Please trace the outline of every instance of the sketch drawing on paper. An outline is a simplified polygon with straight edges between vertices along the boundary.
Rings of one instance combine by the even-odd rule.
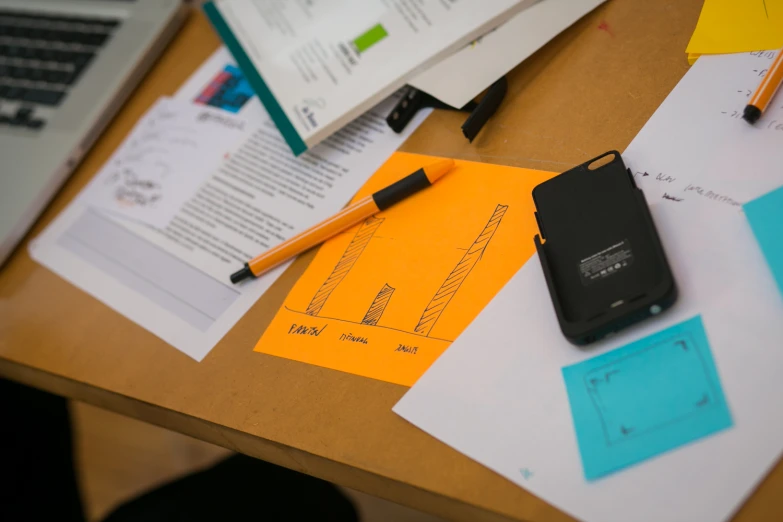
[[[378,322],[390,301],[395,289],[387,284],[384,284],[373,301],[362,321],[362,324],[376,326]]]
[[[113,198],[120,207],[153,207],[164,197],[167,181],[174,169],[170,163],[169,157],[176,148],[199,150],[199,143],[191,137],[196,131],[183,126],[175,126],[159,130],[154,128],[175,115],[161,107],[154,115],[142,132],[132,138],[122,151],[113,159],[107,168],[111,170],[103,183],[113,189]]]
[[[388,328],[424,337],[437,338],[430,335],[434,327],[462,285],[482,258],[509,207],[498,203],[485,225],[459,261],[447,275],[438,289],[418,317],[415,327],[403,327],[378,324],[397,290],[393,281],[386,281],[376,295],[360,321],[342,317],[328,317],[321,315],[322,310],[338,286],[349,276],[351,271],[360,260],[364,251],[374,238],[381,238],[375,234],[386,218],[371,217],[360,226],[332,270],[312,297],[304,313],[311,316],[337,320],[369,326]]]
[[[605,445],[609,447],[634,437],[641,436],[701,414],[713,406],[717,406],[715,385],[711,379],[698,345],[688,334],[667,339],[649,346],[644,349],[592,370],[584,376],[584,385],[595,409],[604,433]],[[651,365],[650,361],[654,358],[665,360],[667,364]]]
[[[135,165],[123,166],[118,162],[117,169],[108,180],[114,184],[114,197],[119,206],[135,207],[145,207],[154,205],[162,196],[162,185],[157,180],[164,177],[170,170],[168,165],[158,162],[152,165],[145,175],[139,174]],[[150,172],[155,173],[150,176]]]
[[[305,311],[308,315],[317,316],[334,290],[343,280],[353,267],[379,227],[384,220],[384,218],[369,217],[361,226],[330,274],[318,290]]]
[[[423,312],[413,332],[427,337],[447,306],[483,255],[509,206],[498,204],[492,215],[482,231],[459,262],[445,280]]]

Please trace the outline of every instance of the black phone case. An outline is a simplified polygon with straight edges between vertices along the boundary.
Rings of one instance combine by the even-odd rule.
[[[560,327],[566,338],[574,344],[586,345],[668,308],[676,301],[677,288],[643,193],[636,186],[618,151],[610,151],[538,185],[533,191],[539,233],[534,240]],[[609,155],[615,156],[607,163],[592,169],[588,167]]]

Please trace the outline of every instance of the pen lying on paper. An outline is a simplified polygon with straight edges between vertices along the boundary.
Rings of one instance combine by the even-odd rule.
[[[295,256],[319,244],[375,214],[390,207],[400,201],[433,184],[452,169],[455,164],[451,159],[440,161],[422,168],[379,191],[356,202],[333,216],[269,250],[245,264],[243,268],[230,276],[231,282],[235,284],[249,277],[257,277]]]
[[[778,54],[755,92],[744,110],[743,117],[746,121],[752,124],[759,120],[763,113],[766,110],[775,94],[783,82],[783,49],[778,51]]]

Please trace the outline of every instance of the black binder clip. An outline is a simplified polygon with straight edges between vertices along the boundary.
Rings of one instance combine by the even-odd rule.
[[[460,108],[456,108],[438,100],[432,96],[417,89],[410,87],[406,93],[389,115],[386,120],[391,129],[398,133],[402,131],[421,108],[433,108],[466,112],[471,113],[462,126],[464,135],[471,143],[492,115],[494,115],[502,102],[507,91],[507,82],[505,75],[491,85],[482,99],[478,102],[472,101]]]

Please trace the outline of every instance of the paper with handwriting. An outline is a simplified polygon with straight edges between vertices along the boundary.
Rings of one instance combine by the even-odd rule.
[[[689,71],[662,104],[623,153],[623,157],[650,203],[658,201],[680,205],[704,205],[709,208],[740,212],[743,204],[783,185],[783,91],[777,94],[767,111],[755,125],[751,125],[740,118],[745,106],[775,57],[774,50],[746,53],[703,57]]]
[[[240,143],[248,131],[245,119],[222,110],[162,97],[140,120],[128,136],[81,195],[81,200],[89,206],[159,228],[165,227],[182,206],[229,153],[231,149]]]

